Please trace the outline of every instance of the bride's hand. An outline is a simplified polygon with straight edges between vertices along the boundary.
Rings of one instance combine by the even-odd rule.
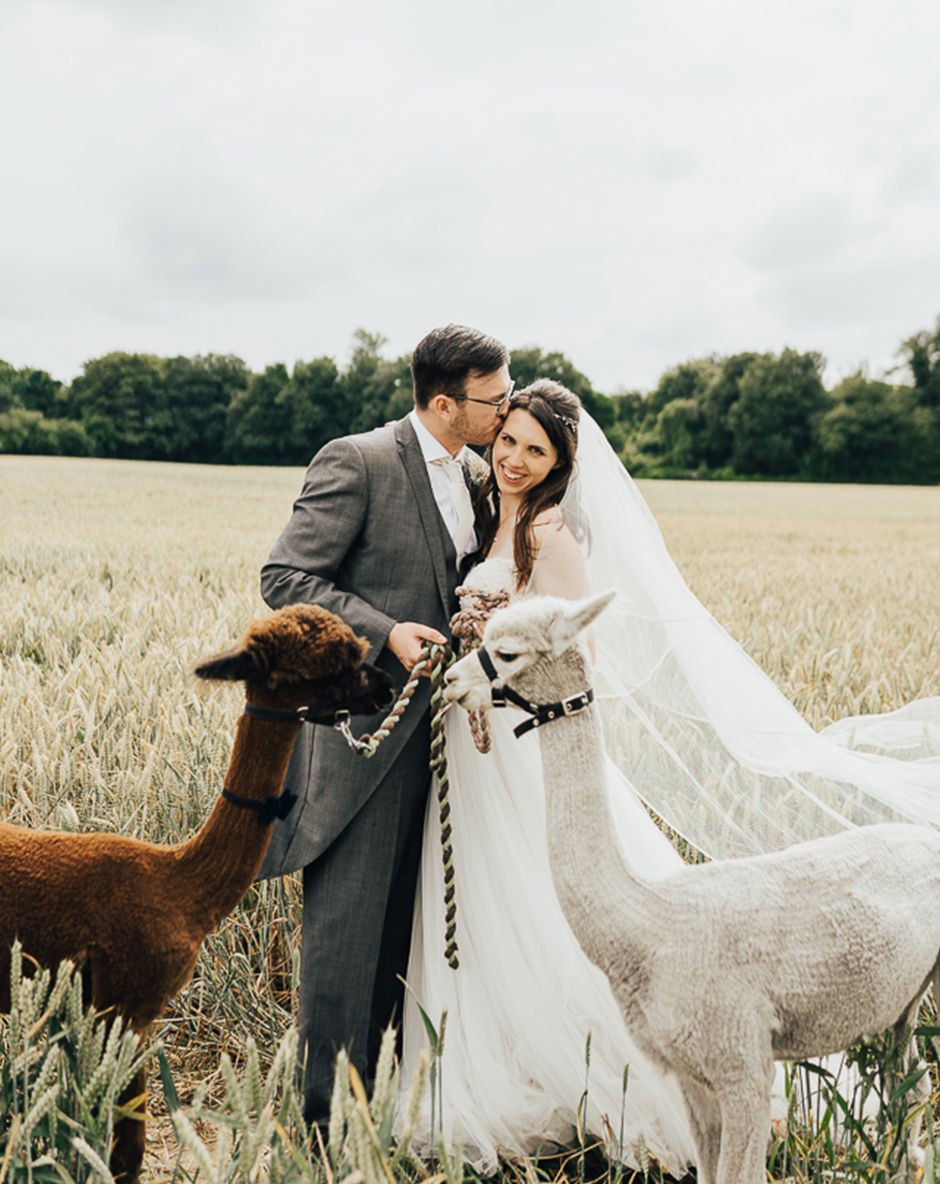
[[[416,622],[401,622],[392,627],[387,640],[387,645],[409,674],[422,655],[422,647],[425,641],[442,645],[447,644],[447,639],[437,630]]]

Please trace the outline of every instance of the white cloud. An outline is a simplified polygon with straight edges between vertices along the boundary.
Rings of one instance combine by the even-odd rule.
[[[901,337],[932,321],[940,307],[930,280],[940,249],[936,212],[940,131],[932,117],[940,97],[934,58],[940,11],[917,0],[901,0],[889,10],[871,0],[750,4],[742,0],[670,0],[658,6],[596,0],[584,5],[486,0],[459,10],[423,0],[343,6],[305,0],[139,0],[38,0],[4,7],[7,58],[0,74],[0,104],[18,114],[5,134],[0,253],[0,357],[73,375],[83,359],[115,347],[177,353],[233,349],[254,365],[323,353],[345,356],[352,330],[362,324],[386,333],[392,349],[406,351],[429,325],[459,318],[507,339],[563,349],[602,387],[651,386],[667,365],[710,350],[819,348],[838,365],[887,362]]]
[[[824,194],[802,202],[794,208],[785,208],[775,211],[745,248],[744,256],[759,268],[778,269],[785,272],[805,264],[815,264],[839,255],[871,231],[859,221],[847,194]]]

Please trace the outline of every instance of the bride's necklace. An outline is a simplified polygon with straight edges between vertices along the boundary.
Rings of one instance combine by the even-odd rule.
[[[498,526],[493,538],[489,553],[504,553],[511,556],[513,548],[512,542],[516,519],[515,515],[511,518],[507,517]]]

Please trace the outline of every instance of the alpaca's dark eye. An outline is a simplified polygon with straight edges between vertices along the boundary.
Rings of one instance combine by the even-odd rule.
[[[497,657],[502,661],[508,663],[514,662],[518,657],[519,655],[515,653],[511,653],[503,650],[497,650]]]

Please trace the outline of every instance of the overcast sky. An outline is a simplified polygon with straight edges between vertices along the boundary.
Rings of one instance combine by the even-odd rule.
[[[71,379],[85,360],[113,349],[174,353],[235,352],[253,367],[327,354],[345,361],[357,326],[386,334],[390,353],[407,352],[427,328],[452,320],[474,324],[508,342],[561,349],[603,389],[651,387],[665,368],[691,356],[744,349],[817,348],[827,356],[831,381],[866,361],[874,374],[891,365],[900,339],[934,323],[940,307],[940,3],[926,0],[477,0],[463,5],[417,0],[0,0],[0,358]]]

